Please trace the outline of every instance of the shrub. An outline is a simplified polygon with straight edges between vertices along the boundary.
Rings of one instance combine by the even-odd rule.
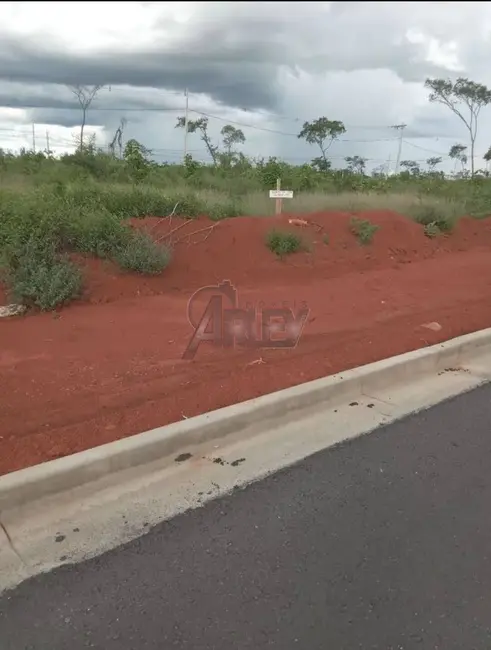
[[[301,238],[295,234],[290,232],[284,232],[273,229],[266,235],[266,245],[271,251],[280,257],[299,251],[304,247]]]
[[[380,227],[372,223],[368,220],[354,217],[350,221],[350,228],[352,233],[356,236],[358,240],[361,245],[368,245],[372,240],[375,233]]]
[[[150,275],[159,274],[167,267],[171,259],[171,254],[170,249],[163,245],[155,243],[147,234],[137,231],[131,234],[132,235],[123,245],[115,250],[112,258],[124,269]]]
[[[44,241],[32,237],[25,245],[5,253],[2,258],[5,268],[4,276],[7,282],[10,294],[15,301],[32,306],[36,306],[43,310],[50,310],[71,300],[80,294],[82,286],[82,275],[79,269],[64,256],[59,255],[56,250],[56,244],[52,241]]]
[[[412,216],[415,221],[425,227],[436,225],[440,233],[447,233],[452,231],[455,225],[455,217],[445,213],[445,206],[443,203],[442,206],[432,205],[420,205],[413,209]]]

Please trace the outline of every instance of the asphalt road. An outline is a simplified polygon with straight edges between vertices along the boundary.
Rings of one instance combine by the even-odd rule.
[[[101,650],[246,650],[374,650],[490,650],[491,639],[491,387],[484,387],[349,443],[324,451],[271,477],[156,527],[138,540],[91,561],[34,578],[0,598],[0,646],[2,650],[75,650],[90,648]]]

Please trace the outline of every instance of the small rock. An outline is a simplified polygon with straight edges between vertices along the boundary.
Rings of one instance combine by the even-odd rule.
[[[183,453],[174,458],[175,462],[180,463],[185,461],[191,458],[193,454],[189,453]]]
[[[11,304],[0,307],[0,317],[8,317],[22,314],[26,311],[26,307],[22,305],[16,304]]]
[[[442,328],[441,324],[437,322],[431,322],[421,325],[421,326],[432,331],[436,332],[441,330]]]

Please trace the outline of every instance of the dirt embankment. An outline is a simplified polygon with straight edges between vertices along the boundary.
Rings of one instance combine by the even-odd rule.
[[[301,215],[308,225],[291,225],[288,215],[277,218],[239,218],[222,222],[145,219],[133,223],[174,246],[174,259],[162,276],[149,278],[121,272],[106,262],[84,260],[87,283],[84,299],[56,314],[32,314],[24,318],[0,320],[0,474],[64,455],[229,404],[489,326],[491,322],[491,221],[461,220],[451,237],[428,239],[418,225],[396,214],[374,212],[360,215],[380,227],[369,246],[361,246],[349,229],[349,215],[336,213]],[[291,304],[306,302],[311,311],[299,344],[294,350],[225,350],[203,343],[192,361],[181,358],[193,331],[187,320],[187,301],[196,289],[226,280],[236,285],[240,303]],[[265,247],[266,233],[274,226],[300,233],[309,247],[280,261]],[[441,324],[438,332],[422,327],[431,320]]]

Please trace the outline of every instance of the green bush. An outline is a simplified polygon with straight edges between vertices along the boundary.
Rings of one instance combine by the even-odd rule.
[[[66,256],[58,255],[54,241],[38,239],[33,235],[29,240],[15,250],[11,249],[3,254],[2,259],[4,272],[3,276],[7,283],[11,297],[16,301],[45,310],[49,310],[70,301],[80,294],[82,287],[82,273]]]
[[[155,243],[147,234],[136,231],[123,245],[114,251],[113,258],[122,268],[131,271],[135,271],[144,274],[153,275],[161,273],[168,265],[171,259],[171,254],[170,249],[163,245]]]
[[[412,212],[413,219],[418,223],[425,227],[430,225],[436,225],[439,231],[443,233],[447,233],[452,231],[455,225],[456,220],[454,216],[445,205],[426,205],[422,204],[415,207]]]
[[[356,236],[358,240],[361,245],[368,245],[372,240],[376,231],[379,229],[379,226],[372,224],[369,220],[353,217],[350,221],[350,229],[352,233]]]
[[[266,235],[266,245],[271,251],[280,257],[297,252],[304,247],[302,240],[294,233],[285,231],[285,232],[274,229]]]

